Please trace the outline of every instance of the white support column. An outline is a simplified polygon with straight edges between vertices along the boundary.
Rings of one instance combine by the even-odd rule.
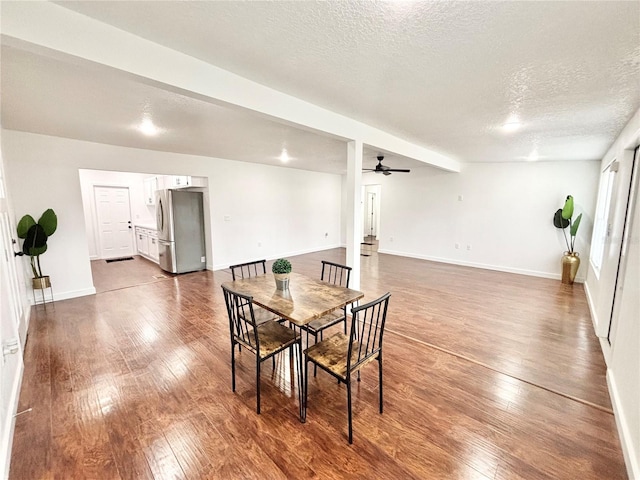
[[[362,173],[363,151],[363,142],[360,140],[354,140],[347,143],[348,156],[347,171],[347,208],[346,237],[346,262],[352,269],[350,283],[350,288],[358,290],[360,287],[360,251],[362,239],[362,207],[361,203],[362,199]]]

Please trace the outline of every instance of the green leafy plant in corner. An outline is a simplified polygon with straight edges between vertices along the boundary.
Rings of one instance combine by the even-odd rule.
[[[36,278],[43,276],[40,264],[40,256],[47,251],[47,239],[57,230],[57,217],[55,213],[52,209],[48,209],[42,214],[37,223],[31,215],[26,215],[22,217],[17,226],[17,231],[18,237],[24,240],[22,252],[31,257],[30,261],[33,274]]]
[[[562,229],[567,247],[568,253],[573,254],[574,252],[575,239],[582,217],[582,213],[573,220],[574,206],[574,198],[569,194],[566,198],[565,203],[563,208],[558,209],[554,215],[553,222],[555,227]],[[567,237],[566,230],[569,226],[569,238]]]
[[[272,268],[272,272],[275,274],[286,274],[291,273],[292,269],[291,263],[286,259],[278,259],[273,262]]]

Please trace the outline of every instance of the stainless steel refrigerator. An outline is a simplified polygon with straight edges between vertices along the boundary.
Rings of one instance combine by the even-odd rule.
[[[203,204],[203,193],[181,190],[157,190],[156,195],[156,214],[158,234],[159,260],[159,265],[163,270],[173,273],[183,273],[206,269]]]

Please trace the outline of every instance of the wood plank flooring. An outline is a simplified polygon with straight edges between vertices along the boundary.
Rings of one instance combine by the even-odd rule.
[[[604,365],[581,286],[565,287],[560,282],[378,254],[362,258],[362,289],[369,300],[387,291],[392,291],[384,347],[384,414],[379,414],[376,364],[364,368],[361,382],[354,386],[354,445],[347,444],[346,388],[322,372],[310,379],[307,424],[298,422],[295,372],[286,353],[262,365],[262,415],[255,414],[255,361],[247,351],[237,355],[237,392],[231,391],[228,321],[220,284],[230,279],[229,272],[200,272],[37,307],[32,312],[19,410],[34,409],[17,417],[10,473],[10,479],[241,479],[343,478],[424,479],[623,479],[626,473],[606,387]],[[338,249],[290,258],[295,271],[317,277],[321,259],[344,262],[344,250]]]
[[[95,260],[91,261],[92,276],[97,293],[140,285],[146,283],[151,283],[163,280],[169,277],[173,277],[174,274],[163,271],[157,264],[139,255],[134,255],[132,260],[127,260],[107,263],[105,260]]]

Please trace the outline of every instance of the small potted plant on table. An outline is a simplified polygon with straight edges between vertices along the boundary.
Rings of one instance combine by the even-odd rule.
[[[288,290],[289,284],[290,275],[292,268],[291,263],[286,259],[278,259],[273,262],[272,268],[272,272],[273,272],[276,284],[276,288],[279,290]]]

